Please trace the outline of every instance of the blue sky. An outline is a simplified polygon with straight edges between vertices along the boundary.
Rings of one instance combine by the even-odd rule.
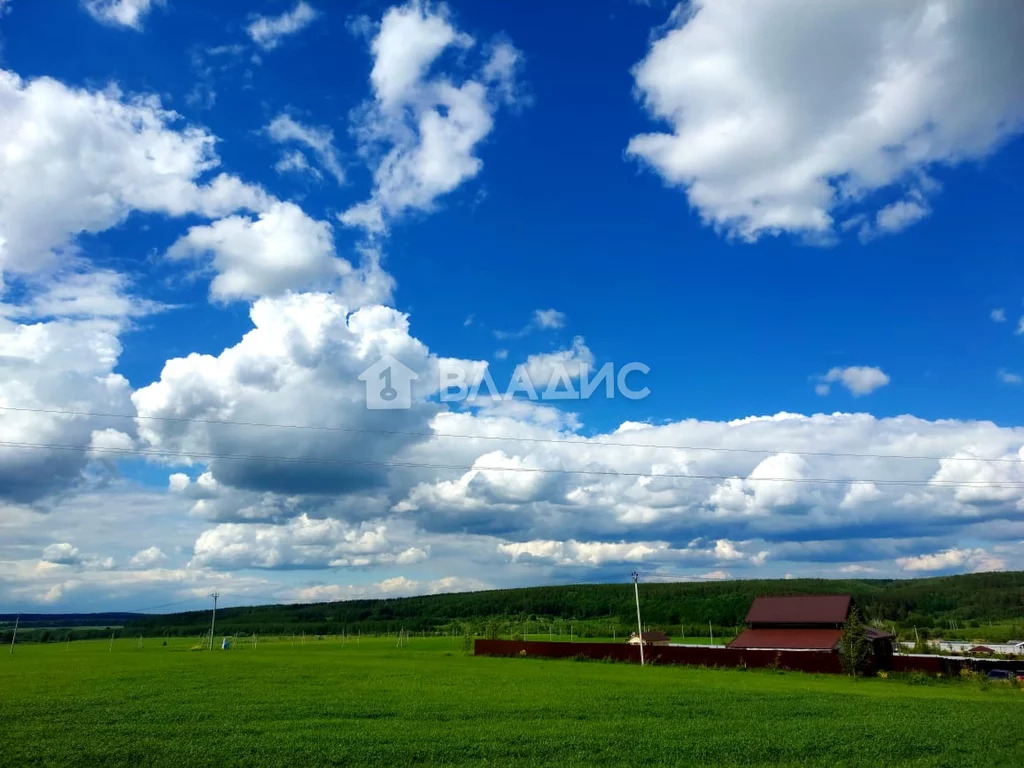
[[[1024,550],[1021,389],[1024,306],[1020,269],[1024,102],[1019,45],[1024,14],[1011,4],[841,2],[812,13],[788,0],[771,12],[743,0],[576,5],[288,2],[204,4],[175,0],[87,0],[54,4],[0,0],[0,351],[7,373],[0,392],[0,472],[0,610],[131,609],[223,592],[229,601],[329,599],[568,581],[620,580],[636,567],[650,579],[818,575],[911,575],[1014,568]],[[517,366],[537,377],[633,362],[646,364],[649,397],[549,402],[441,403],[438,370],[488,371],[503,388]],[[408,411],[369,411],[356,374],[386,353],[420,375]]]

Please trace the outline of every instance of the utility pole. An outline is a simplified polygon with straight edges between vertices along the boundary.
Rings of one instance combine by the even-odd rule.
[[[638,634],[640,653],[640,657],[641,667],[645,664],[644,656],[643,637],[643,632],[641,619],[638,589],[638,585],[639,573],[635,570],[632,574],[634,586],[635,598],[637,612]]]
[[[16,623],[12,637],[11,647],[10,651],[10,655],[13,655],[18,629],[20,622],[20,613],[16,618]]]
[[[220,594],[214,591],[211,596],[213,600],[213,608],[211,624],[210,639],[210,650],[213,650],[214,635],[216,614],[217,602]]]

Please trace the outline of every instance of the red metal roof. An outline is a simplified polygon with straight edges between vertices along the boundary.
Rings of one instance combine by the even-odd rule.
[[[727,646],[731,648],[750,649],[811,650],[833,650],[841,638],[843,631],[836,629],[748,629],[743,632]]]
[[[755,598],[746,617],[747,624],[840,624],[845,621],[850,608],[851,595],[804,595],[802,596],[765,596]]]

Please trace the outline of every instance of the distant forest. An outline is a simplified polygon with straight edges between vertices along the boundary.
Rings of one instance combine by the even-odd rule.
[[[903,636],[916,630],[923,636],[976,638],[980,627],[989,641],[1024,639],[1024,572],[998,572],[909,580],[862,580],[785,579],[641,584],[640,593],[644,624],[676,635],[708,636],[710,623],[717,637],[731,636],[741,624],[752,599],[759,595],[851,593],[868,620],[896,629]],[[217,634],[375,634],[398,631],[503,636],[524,631],[573,633],[580,637],[621,635],[636,626],[632,583],[537,587],[388,599],[226,608],[217,611]],[[163,615],[95,614],[23,618],[23,625],[37,640],[57,640],[67,636],[51,628],[71,627],[72,637],[99,636],[114,615],[124,634],[197,636],[209,630],[210,610]],[[10,616],[0,616],[4,626],[0,639],[10,638]]]

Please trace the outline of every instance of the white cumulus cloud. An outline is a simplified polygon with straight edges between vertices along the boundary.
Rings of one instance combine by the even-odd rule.
[[[163,551],[157,546],[151,546],[137,552],[129,559],[128,563],[130,567],[141,569],[147,569],[155,567],[166,561],[167,557]]]
[[[203,532],[195,543],[193,565],[222,569],[245,568],[295,568],[361,567],[383,564],[411,565],[426,559],[428,554],[424,549],[412,546],[396,546],[391,542],[388,528],[383,525],[347,525],[336,519],[314,519],[302,515],[281,525],[225,523]]]
[[[220,299],[249,298],[282,293],[288,290],[333,287],[341,277],[353,271],[350,263],[335,256],[332,231],[329,223],[312,219],[294,203],[274,202],[254,218],[247,216],[231,216],[207,225],[194,226],[168,250],[167,255],[171,259],[200,258],[209,255],[216,275],[210,285],[211,296]]]
[[[984,158],[1024,125],[1024,46],[1024,4],[1013,2],[846,0],[818,3],[795,0],[699,0],[679,5],[633,72],[638,94],[650,115],[667,128],[632,137],[627,152],[652,167],[668,184],[684,187],[690,202],[708,224],[749,241],[786,231],[818,239],[832,238],[837,220],[872,212],[863,199],[881,189],[890,198],[873,215],[876,232],[897,231],[928,214],[926,199],[936,188],[927,173],[931,167]]]
[[[376,234],[386,230],[388,221],[409,210],[430,210],[437,199],[478,174],[483,164],[476,152],[481,141],[491,132],[497,107],[515,96],[513,84],[518,53],[507,42],[493,47],[478,73],[459,82],[453,74],[429,74],[437,59],[448,49],[467,51],[475,45],[473,38],[453,27],[445,5],[431,7],[417,0],[387,10],[371,43],[374,64],[370,77],[374,98],[364,106],[355,130],[363,153],[373,167],[373,190],[370,199],[348,209],[340,216],[342,222]]]
[[[306,125],[285,114],[280,114],[267,127],[268,134],[275,141],[283,143],[294,142],[304,146],[313,152],[319,162],[335,179],[339,183],[345,183],[345,174],[335,150],[333,132],[328,128]],[[301,161],[296,161],[294,155],[290,155],[291,159],[288,163],[301,165]]]
[[[277,48],[286,37],[296,34],[312,23],[318,16],[317,11],[304,0],[299,0],[293,8],[277,16],[256,16],[246,28],[248,35],[258,46],[268,51]]]
[[[271,199],[260,187],[244,183],[235,176],[221,174],[206,182],[199,179],[220,164],[214,151],[215,137],[200,127],[182,125],[179,115],[163,108],[155,96],[126,97],[113,86],[101,91],[74,89],[48,77],[27,81],[10,72],[0,71],[0,175],[5,181],[0,187],[0,274],[28,275],[54,271],[75,254],[77,235],[104,231],[123,222],[132,211],[178,216],[193,213],[212,218],[238,210],[263,210]]]
[[[165,4],[165,0],[84,0],[83,5],[87,12],[96,20],[106,25],[127,27],[138,31],[142,29],[142,20],[149,12],[153,6]]]
[[[839,383],[856,397],[870,394],[878,389],[890,383],[890,377],[877,367],[867,366],[850,366],[848,367],[835,367],[819,378],[819,382],[816,386],[816,392],[820,395],[828,395],[832,384]]]
[[[975,571],[1000,570],[1006,566],[1000,558],[994,556],[982,549],[976,548],[968,549],[952,548],[939,552],[897,559],[897,564],[904,570],[913,572],[926,571],[936,571],[962,568],[966,566]]]
[[[1022,383],[1022,378],[1019,374],[1005,370],[1000,370],[998,373],[998,378],[1002,383],[1010,385],[1018,385]]]

